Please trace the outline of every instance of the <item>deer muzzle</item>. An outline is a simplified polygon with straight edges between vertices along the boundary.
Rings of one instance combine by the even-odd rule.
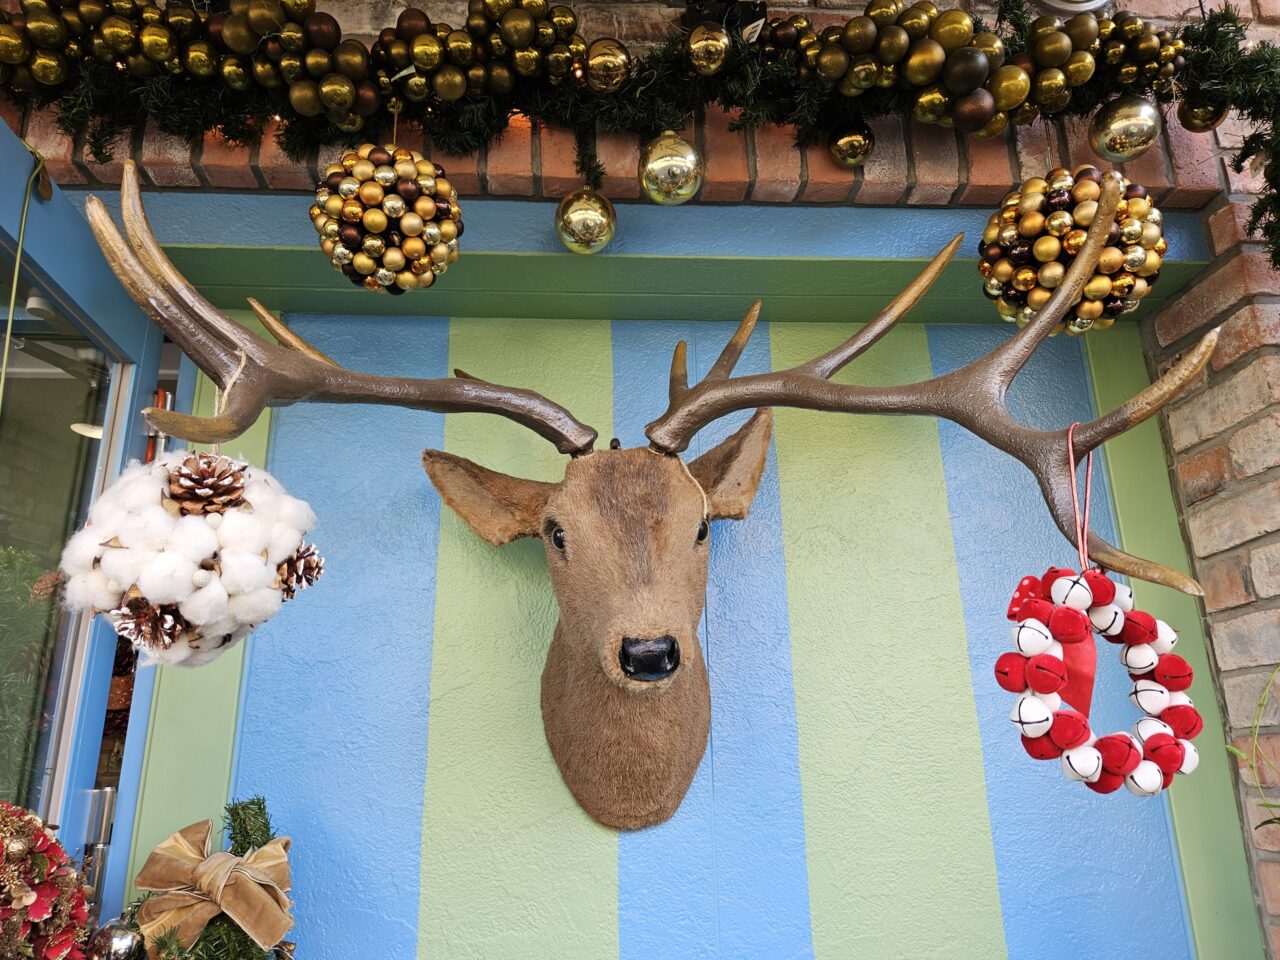
[[[654,639],[623,637],[620,648],[619,660],[622,671],[629,679],[645,682],[659,681],[670,677],[680,664],[680,648],[677,640],[668,634]]]

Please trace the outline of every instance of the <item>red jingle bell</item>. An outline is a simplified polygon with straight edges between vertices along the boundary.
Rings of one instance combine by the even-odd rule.
[[[1193,740],[1203,729],[1203,719],[1195,707],[1187,704],[1177,704],[1168,707],[1160,713],[1159,718],[1171,728],[1178,739]]]
[[[1049,735],[1032,738],[1022,735],[1021,738],[1022,744],[1027,753],[1034,759],[1041,760],[1049,760],[1059,758],[1063,751],[1051,739]]]
[[[1147,738],[1144,744],[1144,758],[1153,762],[1165,774],[1176,773],[1180,768],[1185,758],[1185,751],[1181,744],[1174,737],[1164,733],[1157,733]]]
[[[1163,773],[1162,789],[1168,789],[1172,784],[1176,776],[1177,771]]]
[[[1047,653],[1036,655],[1026,662],[1025,671],[1025,684],[1036,693],[1049,694],[1058,692],[1066,683],[1068,678],[1065,663],[1060,659]]]
[[[997,659],[995,666],[995,677],[998,684],[1004,690],[1014,693],[1021,693],[1027,689],[1026,668],[1028,663],[1027,658],[1016,652],[1009,651],[1003,654]]]
[[[1027,618],[1030,614],[1024,615],[1020,612],[1023,604],[1030,599],[1042,599],[1040,580],[1034,576],[1026,576],[1021,579],[1011,598],[1007,613],[1007,618],[1012,621],[1019,621]]]
[[[1169,690],[1178,692],[1187,690],[1193,682],[1194,672],[1186,660],[1177,654],[1170,653],[1160,656],[1154,671],[1154,678]]]
[[[1047,736],[1062,750],[1068,750],[1083,745],[1088,739],[1090,731],[1087,719],[1079,712],[1072,710],[1059,710],[1054,713],[1051,726]]]
[[[1124,643],[1132,645],[1153,643],[1157,638],[1157,630],[1154,617],[1145,611],[1133,610],[1125,613],[1125,622],[1120,633],[1120,638]]]
[[[1094,606],[1105,606],[1111,604],[1115,598],[1116,590],[1116,584],[1100,570],[1092,569],[1084,572],[1084,579],[1092,592]]]
[[[1022,619],[1032,618],[1047,624],[1055,608],[1053,602],[1036,597],[1024,602],[1021,607]]]
[[[1063,644],[1082,643],[1091,636],[1092,627],[1088,617],[1083,611],[1071,607],[1055,606],[1051,613],[1047,624],[1054,639]]]
[[[1121,779],[1133,771],[1141,760],[1142,756],[1134,742],[1127,734],[1117,733],[1099,738],[1094,745],[1101,755],[1104,773]]]
[[[1086,781],[1085,786],[1096,793],[1103,794],[1109,794],[1120,788],[1124,782],[1123,776],[1110,773],[1104,769],[1096,781],[1090,782]]]

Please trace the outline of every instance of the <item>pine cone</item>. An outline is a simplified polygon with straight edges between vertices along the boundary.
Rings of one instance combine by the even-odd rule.
[[[222,513],[228,508],[238,505],[243,499],[246,464],[236,462],[227,457],[200,453],[191,455],[169,473],[169,495],[184,514],[197,514]]]
[[[116,633],[135,645],[166,649],[176,642],[188,628],[176,605],[154,605],[132,589],[118,608],[111,610],[108,614]]]
[[[323,574],[324,560],[317,552],[315,544],[300,546],[293,555],[279,564],[277,573],[280,586],[285,600],[293,599],[299,591],[313,584]]]

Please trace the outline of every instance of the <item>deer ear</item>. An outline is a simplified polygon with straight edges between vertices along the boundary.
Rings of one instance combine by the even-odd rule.
[[[771,433],[772,418],[771,409],[762,408],[730,437],[688,464],[690,472],[706,493],[711,519],[742,519],[746,517],[765,468]]]
[[[467,459],[437,450],[426,450],[423,455],[424,467],[444,502],[469,525],[476,534],[497,547],[520,537],[532,537],[541,535],[542,514],[546,501],[558,485],[514,477],[484,468]]]

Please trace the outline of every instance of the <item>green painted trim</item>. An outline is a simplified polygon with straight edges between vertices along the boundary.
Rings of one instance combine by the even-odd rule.
[[[1168,794],[1195,947],[1202,960],[1261,958],[1265,952],[1244,849],[1235,791],[1235,765],[1224,748],[1224,725],[1213,689],[1199,602],[1175,591],[1136,580],[1132,582],[1137,605],[1174,626],[1180,634],[1179,650],[1198,675],[1191,693],[1205,721],[1205,731],[1197,741],[1201,762],[1195,774],[1179,779]],[[1166,456],[1157,421],[1153,419],[1106,443],[1106,461],[1123,549],[1186,572],[1188,565],[1167,470]],[[1149,384],[1137,328],[1119,325],[1103,335],[1091,335],[1084,339],[1099,411],[1113,409]]]
[[[211,817],[220,831],[222,810],[229,798],[236,739],[240,691],[247,644],[254,642],[250,637],[207,666],[195,670],[163,666],[157,669],[128,870],[127,902],[138,895],[132,881],[153,848],[171,834],[192,822]],[[224,448],[223,452],[260,466],[266,462],[271,416],[267,410],[245,434]],[[216,392],[213,383],[202,375],[198,378],[192,410],[201,415],[212,414]],[[249,311],[233,311],[228,314],[247,327],[272,339]]]
[[[777,409],[775,442],[778,461],[814,949],[818,958],[874,957],[878,960],[955,957],[971,960],[1003,960],[1006,950],[983,767],[970,761],[982,753],[938,429],[932,417],[833,417],[810,411]],[[872,385],[914,382],[933,375],[925,330],[917,325],[894,329],[871,354],[854,362],[835,379]],[[851,332],[845,325],[783,324],[771,326],[774,370],[788,368],[824,352]],[[919,648],[919,624],[946,624],[945,641],[930,647],[927,669],[901,651]],[[947,723],[941,724],[920,704],[947,703]],[[902,598],[912,597],[912,617],[902,616]],[[904,763],[904,743],[917,752]]]
[[[675,316],[738,321],[755,296],[764,299],[766,320],[847,322],[872,316],[915,278],[927,261],[920,259],[856,259],[821,257],[695,257],[632,255],[586,258],[554,254],[477,251],[467,253],[430,291],[400,297],[374,296],[339,279],[312,247],[253,248],[172,244],[165,249],[181,272],[191,278],[205,296],[221,307],[238,307],[251,295],[276,310],[295,313],[512,317],[592,320],[596,318],[668,320]],[[993,322],[996,311],[980,298],[975,260],[954,261],[908,318],[911,323]],[[1161,270],[1161,278],[1143,307],[1154,311],[1203,269],[1201,262],[1171,261]]]
[[[619,954],[617,911],[617,834],[591,821],[564,786],[545,740],[540,711],[540,675],[557,614],[539,540],[524,540],[497,550],[481,540],[450,510],[441,510],[427,746],[418,956],[515,960],[599,960]],[[485,377],[550,393],[588,423],[612,424],[611,328],[607,321],[571,321],[534,325],[517,320],[472,319],[451,327],[450,366],[483,372]],[[560,480],[566,461],[546,441],[502,418],[456,413],[445,418],[445,448],[495,469],[543,480]]]

